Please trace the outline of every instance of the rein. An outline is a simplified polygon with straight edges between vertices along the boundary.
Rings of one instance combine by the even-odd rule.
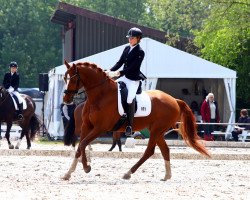
[[[109,78],[108,77],[102,81],[101,82],[94,85],[89,88],[85,88],[86,93],[87,92],[105,83]],[[77,76],[78,79],[77,80],[76,88],[78,88],[81,81],[79,73],[77,72],[76,74],[69,78],[71,79],[76,76]],[[63,92],[66,94],[74,94],[78,93],[78,89],[72,90],[67,90],[67,89]]]
[[[98,83],[94,85],[89,88],[85,88],[86,93],[87,92],[105,83],[109,78],[107,78],[105,79],[99,83]]]

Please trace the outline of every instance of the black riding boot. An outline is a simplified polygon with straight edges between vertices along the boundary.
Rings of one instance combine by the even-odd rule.
[[[127,125],[125,135],[127,136],[131,136],[132,134],[132,128],[134,116],[135,110],[135,100],[132,100],[134,101],[130,104],[128,104],[127,116],[128,122],[128,127]]]
[[[18,119],[21,120],[23,119],[23,113],[22,115],[23,111],[23,103],[19,103],[18,106],[18,110],[19,108],[18,113]]]

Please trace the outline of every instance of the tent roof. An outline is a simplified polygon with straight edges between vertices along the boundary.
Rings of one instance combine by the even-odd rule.
[[[236,78],[236,71],[227,68],[198,57],[187,53],[172,47],[149,38],[143,38],[140,44],[142,48],[145,52],[145,57],[142,64],[141,71],[149,78]],[[104,69],[110,69],[118,60],[124,48],[127,44],[123,45],[82,59],[73,62],[85,61],[92,62],[98,65]],[[65,64],[60,66],[56,67],[54,73],[59,74],[64,74],[66,70]]]

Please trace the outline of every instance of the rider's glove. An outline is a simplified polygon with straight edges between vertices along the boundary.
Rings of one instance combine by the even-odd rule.
[[[106,71],[106,73],[110,78],[111,76],[111,78],[120,76],[120,72],[118,71]]]
[[[14,88],[11,86],[7,89],[9,93],[10,93],[14,91]]]

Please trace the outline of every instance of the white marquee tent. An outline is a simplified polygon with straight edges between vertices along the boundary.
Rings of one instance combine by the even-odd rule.
[[[190,105],[191,101],[196,101],[200,104],[203,100],[202,91],[211,92],[215,93],[215,98],[221,107],[219,108],[222,121],[225,122],[231,123],[235,122],[236,86],[236,72],[232,70],[179,50],[149,38],[143,38],[140,44],[145,52],[145,57],[143,61],[141,70],[148,78],[143,85],[143,89],[153,89],[157,88],[166,92],[177,98],[183,99]],[[51,136],[54,137],[63,137],[63,126],[61,120],[60,109],[60,105],[62,101],[64,87],[63,77],[66,70],[65,65],[61,65],[49,71],[49,90],[46,95],[45,110],[45,123]],[[117,62],[124,48],[127,44],[81,59],[74,62],[82,61],[86,61],[95,63],[104,69],[109,69]],[[231,132],[232,126],[228,125],[226,131]],[[184,94],[182,90],[186,91]]]

